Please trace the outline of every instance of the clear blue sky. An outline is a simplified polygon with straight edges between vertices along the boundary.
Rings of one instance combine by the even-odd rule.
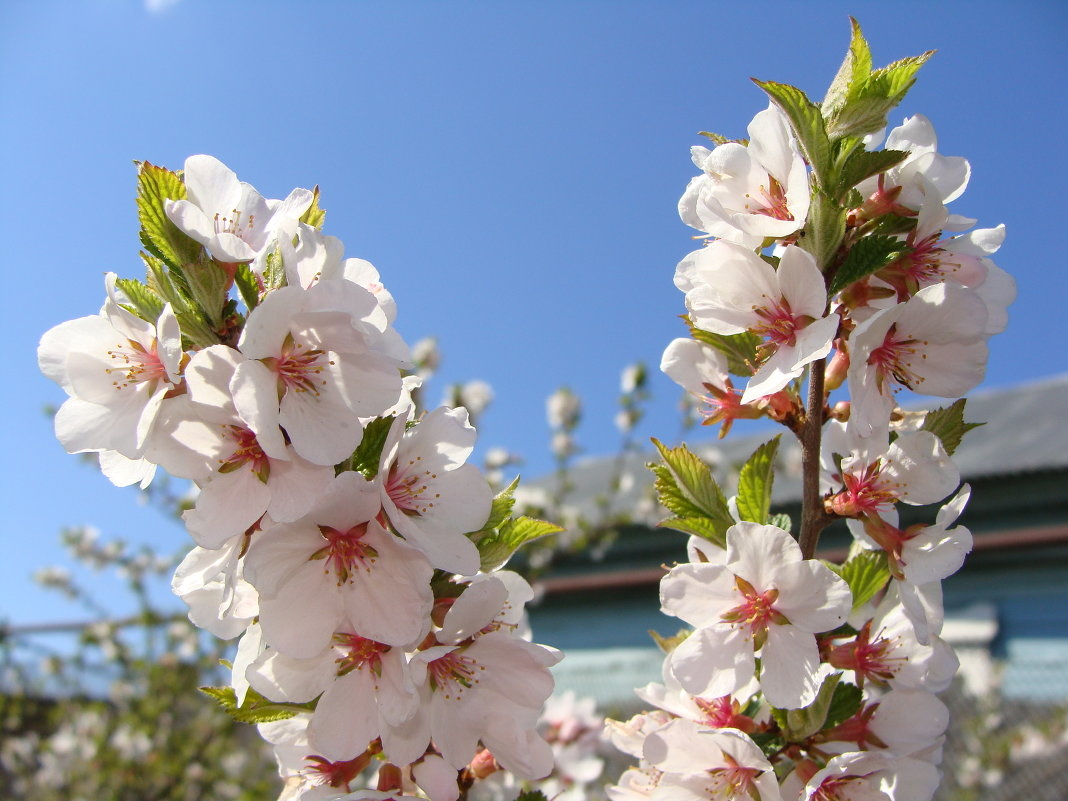
[[[329,232],[345,240],[348,255],[371,259],[400,303],[399,331],[411,342],[431,333],[439,337],[446,361],[427,398],[436,401],[446,383],[481,378],[493,384],[497,399],[480,427],[482,447],[501,445],[526,455],[528,476],[548,471],[544,397],[564,383],[583,397],[587,415],[579,437],[588,455],[611,452],[619,438],[612,424],[621,367],[639,358],[655,369],[665,344],[681,333],[682,296],[672,287],[673,266],[694,245],[674,208],[694,169],[687,154],[702,128],[742,137],[748,120],[767,103],[748,76],[794,83],[818,99],[835,71],[848,40],[848,13],[859,17],[879,64],[936,47],[939,51],[894,119],[920,111],[933,119],[945,155],[965,155],[973,165],[972,185],[952,210],[1009,228],[998,262],[1021,284],[1009,331],[993,341],[987,386],[1002,386],[1066,370],[1062,314],[1066,282],[1060,243],[1064,209],[1068,6],[1060,2],[875,3],[577,2],[313,2],[181,0],[152,7],[141,0],[10,0],[0,3],[0,149],[4,190],[0,197],[8,288],[3,294],[4,406],[7,416],[0,616],[27,623],[77,614],[30,583],[32,569],[65,560],[55,544],[60,526],[92,522],[109,535],[178,548],[185,534],[61,450],[40,408],[61,402],[62,392],[36,372],[35,347],[42,332],[61,321],[98,311],[106,270],[140,278],[132,160],[145,159],[178,169],[190,153],[215,154],[269,197],[283,197],[293,186],[321,185]],[[673,438],[677,430],[675,385],[656,375],[653,406],[640,434]]]

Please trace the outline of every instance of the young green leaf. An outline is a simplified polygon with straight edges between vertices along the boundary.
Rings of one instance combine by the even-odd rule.
[[[827,131],[832,138],[847,136],[863,136],[886,127],[888,113],[899,104],[915,80],[916,73],[935,51],[929,51],[919,56],[903,59],[885,67],[871,72],[862,82],[851,90],[845,103],[839,106],[828,118]]]
[[[202,259],[185,265],[182,270],[190,290],[193,300],[208,322],[214,328],[219,328],[223,321],[223,312],[228,300],[229,275],[211,259]]]
[[[741,468],[736,499],[739,517],[744,521],[754,522],[762,525],[767,523],[769,514],[774,476],[774,463],[781,437],[779,435],[759,447]]]
[[[721,519],[716,520],[706,517],[675,517],[667,519],[657,524],[657,528],[668,528],[708,540],[722,549],[726,549],[726,541],[725,537],[726,531],[734,521]]]
[[[141,230],[141,238],[149,252],[169,265],[179,269],[187,263],[198,260],[202,252],[202,246],[179,229],[166,215],[164,208],[165,200],[177,200],[186,198],[185,187],[178,174],[145,161],[138,163],[137,207]]]
[[[479,530],[468,533],[467,537],[476,543],[484,537],[494,534],[510,515],[515,504],[514,493],[519,484],[520,479],[518,475],[511,483],[497,494],[491,503],[491,510],[486,522]]]
[[[684,628],[678,631],[675,635],[665,637],[654,630],[648,630],[648,633],[660,649],[666,654],[670,653],[692,634],[692,629]]]
[[[656,483],[661,502],[670,510],[683,517],[705,516],[715,521],[729,520],[733,523],[723,494],[712,476],[710,468],[684,444],[676,448],[669,448],[654,438],[653,442],[663,459],[662,470],[656,471],[657,479]]]
[[[236,695],[234,689],[228,686],[218,687],[205,686],[199,687],[199,691],[212,698],[236,721],[253,724],[268,722],[290,718],[302,712],[314,710],[316,702],[300,703],[275,702],[268,699],[250,687],[247,691],[244,701],[239,708],[236,703]]]
[[[832,117],[845,103],[848,97],[861,85],[871,72],[872,60],[869,46],[856,19],[850,17],[852,32],[849,48],[838,71],[829,88],[821,104],[821,110],[825,117]]]
[[[124,307],[141,318],[154,324],[165,306],[165,302],[147,286],[136,279],[118,278],[116,282],[116,287],[123,292],[130,301],[129,305]]]
[[[500,527],[497,532],[481,539],[477,544],[480,555],[480,567],[483,572],[490,572],[503,566],[521,546],[547,535],[563,531],[562,527],[546,521],[521,516],[505,521]]]
[[[235,283],[242,300],[249,311],[253,310],[259,304],[259,288],[258,279],[248,264],[239,264],[235,274]]]
[[[849,153],[836,170],[835,184],[837,188],[835,195],[840,198],[851,189],[867,178],[881,173],[902,162],[908,155],[908,151],[892,150],[882,150],[870,151],[858,149]]]
[[[547,799],[543,792],[539,790],[529,790],[522,792],[516,797],[515,801],[547,801]]]
[[[395,417],[391,415],[372,420],[365,427],[362,439],[351,457],[339,466],[341,471],[350,470],[361,473],[366,479],[371,480],[377,476],[381,458],[381,453]]]
[[[926,413],[921,429],[935,434],[939,437],[948,454],[952,455],[967,432],[986,423],[965,423],[964,418],[966,399],[961,398],[948,407],[932,410]]]
[[[770,516],[768,520],[768,525],[773,525],[789,533],[792,531],[792,521],[790,515],[783,513],[779,513]]]
[[[782,110],[789,120],[804,157],[811,167],[818,185],[825,185],[830,173],[831,163],[831,148],[825,120],[819,108],[798,88],[784,84],[753,79],[755,83],[767,93],[774,104]]]
[[[835,687],[822,729],[829,729],[839,725],[854,716],[860,709],[864,693],[856,685],[846,682],[840,682]]]
[[[831,295],[889,265],[908,253],[911,249],[905,242],[894,237],[882,235],[863,236],[850,248],[843,261],[836,270],[828,291]]]
[[[313,189],[313,198],[311,204],[301,217],[299,221],[317,229],[321,229],[325,221],[326,212],[319,205],[320,190],[317,184]]]
[[[863,550],[856,554],[842,565],[825,563],[829,568],[840,576],[848,585],[853,599],[852,609],[858,609],[873,598],[886,584],[890,577],[886,556],[883,551]]]
[[[834,673],[824,679],[816,698],[809,706],[799,709],[785,710],[782,716],[776,715],[786,739],[792,742],[802,742],[823,729],[833,702],[836,689],[842,677],[842,673]]]
[[[727,358],[728,371],[732,374],[747,377],[751,376],[754,372],[752,366],[757,360],[757,349],[762,342],[762,338],[758,335],[747,332],[734,335],[723,335],[705,331],[694,326],[688,317],[683,317],[693,339],[708,345],[722,352]]]

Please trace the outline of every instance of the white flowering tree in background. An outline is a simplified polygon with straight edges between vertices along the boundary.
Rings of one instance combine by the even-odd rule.
[[[551,696],[558,650],[533,643],[523,608],[535,591],[507,562],[520,547],[563,530],[540,516],[567,523],[564,547],[607,547],[613,526],[636,512],[614,507],[646,393],[645,369],[635,364],[621,377],[620,458],[596,521],[564,519],[582,402],[566,389],[551,395],[547,409],[558,470],[547,490],[519,505],[503,471],[519,458],[500,448],[486,454],[486,474],[472,463],[476,418],[493,400],[493,389],[478,380],[446,390],[446,406],[423,412],[419,389],[441,359],[432,341],[409,348],[395,326],[398,306],[370,262],[345,256],[341,240],[324,234],[318,188],[268,200],[211,156],[199,155],[176,172],[145,162],[137,168],[144,281],[108,274],[101,311],[48,330],[39,347],[39,365],[69,396],[56,415],[56,434],[69,452],[92,454],[113,484],[150,487],[165,475],[193,483],[182,517],[194,545],[176,565],[172,585],[197,628],[238,644],[217,686],[201,688],[239,721],[256,724],[283,781],[280,800],[600,798],[599,718],[587,700]],[[867,43],[855,21],[848,54],[821,104],[790,85],[757,80],[771,101],[738,141],[706,132],[712,146],[691,149],[698,171],[679,201],[679,216],[705,240],[675,270],[690,334],[667,345],[660,367],[688,392],[694,412],[725,435],[735,419],[769,419],[800,441],[804,503],[799,521],[769,513],[779,436],[762,445],[741,469],[736,497],[727,498],[692,450],[655,442],[663,461],[653,467],[659,501],[673,515],[660,525],[689,534],[688,562],[670,567],[661,584],[662,610],[687,626],[666,640],[662,681],[637,690],[651,710],[608,726],[607,738],[638,762],[604,791],[612,800],[929,801],[937,790],[949,711],[939,698],[957,672],[956,656],[942,638],[941,581],[961,567],[972,535],[956,522],[969,498],[951,456],[970,427],[960,399],[919,417],[900,412],[899,391],[957,400],[983,379],[989,337],[1003,329],[1015,282],[991,260],[1005,233],[949,211],[969,183],[969,162],[940,154],[931,122],[917,114],[886,134],[887,121],[930,53],[873,70]],[[845,520],[856,541],[841,565],[815,558],[820,533],[835,520]],[[105,739],[126,758],[160,748],[114,726]],[[926,524],[899,528],[898,504],[944,504]],[[255,798],[260,786],[235,766],[220,797]],[[526,567],[544,567],[553,554],[543,540],[531,549]],[[192,636],[201,664],[218,657],[205,637]],[[3,766],[31,759],[16,748]],[[234,737],[233,754],[256,751]]]
[[[608,792],[613,799],[749,799],[763,801],[929,801],[936,791],[949,711],[935,694],[948,688],[958,666],[952,650],[942,639],[941,581],[960,568],[973,540],[967,529],[954,525],[970,495],[950,457],[968,428],[962,400],[918,417],[906,417],[896,406],[899,390],[958,399],[983,379],[989,337],[1003,329],[1015,283],[989,259],[1004,239],[1004,228],[983,229],[946,208],[968,185],[968,161],[938,153],[932,124],[917,114],[884,136],[888,113],[901,101],[930,52],[873,70],[867,43],[855,21],[850,49],[826,96],[818,105],[792,85],[757,80],[772,102],[750,122],[747,140],[705,134],[716,145],[691,150],[698,170],[679,202],[680,215],[706,242],[678,265],[674,283],[684,293],[690,337],[673,341],[664,353],[662,369],[694,396],[707,425],[766,417],[788,428],[801,444],[803,496],[801,520],[769,515],[777,437],[762,445],[741,470],[736,497],[726,499],[705,464],[686,447],[658,446],[664,462],[654,467],[660,501],[675,516],[660,524],[690,534],[688,562],[672,567],[661,581],[662,610],[689,626],[665,643],[663,681],[638,690],[652,710],[609,726],[613,743],[639,760]],[[856,539],[844,564],[814,558],[822,529],[843,518]],[[899,529],[896,504],[926,505],[946,501],[931,522]]]

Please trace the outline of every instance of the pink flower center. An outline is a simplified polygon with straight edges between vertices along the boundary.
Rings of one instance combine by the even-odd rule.
[[[726,801],[748,797],[754,799],[761,798],[755,783],[756,777],[761,773],[760,769],[740,766],[729,754],[723,754],[727,766],[707,771],[712,778],[712,784],[706,789],[710,799],[722,799]]]
[[[234,442],[234,449],[230,456],[220,462],[219,471],[223,473],[235,471],[248,463],[254,473],[258,475],[262,481],[266,481],[269,474],[269,460],[260,447],[255,434],[249,429],[241,426],[227,425],[224,429],[224,435]]]
[[[361,523],[343,532],[328,526],[319,526],[319,530],[329,543],[312,555],[311,559],[325,559],[324,572],[334,571],[339,586],[350,581],[353,573],[357,570],[362,569],[369,571],[378,555],[376,549],[361,540],[367,532],[368,523]]]
[[[128,340],[125,344],[116,345],[116,349],[107,351],[107,355],[117,366],[105,368],[106,373],[113,376],[112,385],[119,391],[134,385],[159,380],[167,380],[167,372],[157,352],[157,341],[154,340],[149,348],[133,340]]]
[[[769,176],[769,187],[759,186],[759,198],[754,198],[749,194],[745,195],[748,200],[754,201],[752,205],[747,201],[744,207],[751,213],[770,217],[778,220],[791,221],[795,219],[787,206],[785,191],[775,178]]]
[[[316,395],[320,394],[319,386],[325,386],[327,381],[319,376],[328,364],[332,366],[333,362],[325,358],[325,351],[318,349],[306,349],[305,345],[294,341],[292,334],[287,334],[278,356],[265,358],[261,361],[278,376],[280,395],[290,390],[297,392],[308,392]]]
[[[850,801],[854,798],[854,794],[851,790],[851,785],[867,777],[866,776],[846,775],[847,776],[829,777],[824,780],[810,797],[808,801]],[[862,789],[857,787],[858,793],[864,793]]]
[[[698,707],[704,714],[702,721],[712,728],[733,728],[745,731],[753,731],[753,720],[744,715],[740,714],[738,705],[729,694],[715,699],[707,699],[695,696],[693,700]]]
[[[351,782],[367,767],[369,760],[366,755],[362,754],[352,760],[332,762],[321,756],[313,755],[306,757],[307,766],[302,771],[314,785],[325,785],[336,788],[341,788],[347,791]]]
[[[361,636],[353,633],[335,633],[333,638],[335,645],[343,649],[343,653],[335,660],[338,666],[337,672],[339,676],[364,667],[369,667],[376,675],[381,676],[382,671],[381,656],[391,650],[390,646]]]
[[[446,700],[459,699],[465,690],[470,688],[478,683],[477,673],[485,668],[468,657],[462,655],[457,649],[427,664],[432,688],[441,693]]]
[[[828,661],[832,666],[845,670],[853,670],[858,676],[861,682],[865,679],[872,679],[885,682],[892,679],[906,662],[908,658],[892,656],[897,647],[898,638],[890,639],[877,635],[873,641],[870,634],[871,621],[867,621],[853,642],[838,646],[830,651]]]
[[[773,588],[761,593],[741,577],[736,576],[735,581],[737,589],[744,599],[742,603],[723,614],[720,619],[735,625],[748,627],[755,642],[762,643],[770,624],[783,624],[788,622],[784,615],[773,607],[779,595],[779,591]]]
[[[875,369],[877,387],[884,392],[883,383],[895,384],[915,390],[925,379],[914,371],[914,364],[917,359],[922,360],[928,358],[923,350],[929,343],[925,341],[903,338],[898,338],[896,325],[892,325],[887,332],[881,345],[873,350],[868,358],[867,363]]]
[[[396,506],[407,515],[414,516],[426,515],[434,505],[434,500],[440,498],[440,493],[432,492],[432,482],[438,478],[438,474],[421,468],[422,456],[415,456],[403,469],[395,464],[390,469],[385,487],[387,494]]]
[[[812,319],[805,316],[794,315],[788,302],[784,297],[765,306],[754,308],[754,313],[760,318],[761,322],[750,329],[754,333],[769,340],[768,344],[774,346],[771,351],[785,345],[792,347],[796,344],[797,332],[805,327]]]
[[[895,503],[900,495],[900,486],[882,475],[882,461],[878,460],[868,466],[860,473],[847,473],[841,477],[845,490],[828,500],[833,513],[846,517],[857,517],[877,515],[879,509]]]

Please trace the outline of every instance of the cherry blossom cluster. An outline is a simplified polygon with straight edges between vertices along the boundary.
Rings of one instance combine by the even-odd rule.
[[[373,798],[400,791],[451,801],[493,766],[533,780],[551,772],[554,752],[535,727],[554,683],[548,668],[561,658],[555,650],[529,642],[523,605],[534,595],[522,577],[500,569],[518,546],[556,527],[511,514],[513,485],[496,497],[470,458],[476,435],[463,406],[417,414],[411,395],[421,383],[407,345],[393,327],[397,306],[370,262],[345,257],[340,239],[322,234],[318,190],[295,189],[283,200],[266,199],[212,156],[189,157],[181,174],[141,163],[138,202],[146,281],[105,276],[106,299],[100,313],[60,324],[42,336],[39,367],[69,395],[55,417],[56,436],[70,453],[97,453],[102,471],[117,485],[149,484],[157,468],[193,482],[198,492],[182,518],[195,544],[172,580],[194,623],[223,639],[239,637],[231,688],[208,688],[240,720],[259,723],[276,751],[287,799]],[[356,790],[377,776],[377,790]]]
[[[762,801],[929,801],[937,788],[948,710],[935,694],[948,688],[959,663],[941,637],[941,582],[961,567],[973,537],[957,520],[969,497],[950,456],[966,430],[963,401],[923,415],[898,408],[899,391],[958,399],[982,381],[990,336],[1003,330],[1015,283],[991,259],[1004,239],[1004,227],[982,228],[947,208],[964,193],[971,171],[966,159],[939,154],[932,123],[916,114],[882,138],[886,115],[901,99],[928,54],[873,71],[867,44],[855,23],[850,51],[823,104],[812,103],[794,86],[757,81],[772,102],[751,121],[744,141],[709,135],[717,146],[692,148],[698,170],[679,202],[680,217],[706,241],[678,265],[674,283],[684,293],[690,337],[677,339],[664,352],[662,369],[695,397],[707,424],[722,423],[721,437],[736,419],[770,418],[796,433],[802,449],[803,507],[799,525],[770,512],[771,474],[778,438],[762,446],[742,470],[737,496],[727,502],[702,463],[686,447],[661,449],[665,464],[655,468],[661,501],[676,516],[662,524],[689,533],[689,562],[672,566],[661,582],[662,611],[690,627],[664,642],[663,682],[637,691],[654,710],[608,728],[615,745],[640,761],[609,792],[612,799],[758,799]],[[820,530],[843,519],[856,539],[843,565],[814,558]],[[896,506],[942,504],[931,522],[901,527]]]

